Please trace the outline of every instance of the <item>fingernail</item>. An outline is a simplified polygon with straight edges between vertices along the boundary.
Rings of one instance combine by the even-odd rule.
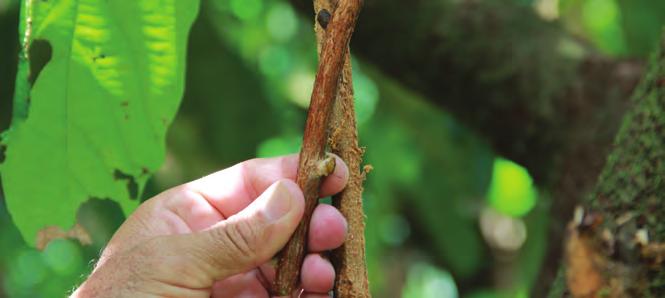
[[[279,220],[288,214],[292,208],[293,196],[288,186],[282,181],[278,181],[273,187],[273,192],[270,197],[269,201],[266,207],[266,214],[269,221],[274,222]]]

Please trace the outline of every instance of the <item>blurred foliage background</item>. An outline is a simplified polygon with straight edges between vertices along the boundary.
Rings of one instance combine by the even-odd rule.
[[[546,242],[549,198],[534,187],[527,171],[519,165],[495,155],[486,142],[447,114],[383,75],[370,65],[353,58],[354,81],[361,144],[367,147],[366,162],[375,168],[367,180],[364,199],[367,217],[367,251],[372,291],[376,297],[527,297],[541,263]],[[187,65],[186,93],[178,115],[169,132],[166,161],[149,183],[143,198],[148,198],[166,189],[249,158],[279,155],[298,151],[317,61],[311,19],[304,18],[285,0],[209,0],[203,1],[200,14],[191,32]],[[82,281],[91,268],[98,253],[124,218],[119,206],[109,201],[93,200],[82,206],[77,218],[93,235],[93,244],[85,247],[68,240],[53,241],[42,252],[26,246],[7,212],[0,193],[0,297],[61,297]],[[511,0],[534,9],[546,21],[557,22],[608,55],[643,59],[654,47],[665,21],[665,10],[661,0]],[[18,51],[18,0],[0,0],[0,130],[5,130],[9,124]]]

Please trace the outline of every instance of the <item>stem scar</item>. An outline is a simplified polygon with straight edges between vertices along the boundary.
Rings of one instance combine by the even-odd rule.
[[[336,159],[331,154],[327,154],[326,158],[321,160],[318,164],[317,167],[317,173],[320,177],[324,177],[329,175],[333,173],[335,169],[336,165]]]

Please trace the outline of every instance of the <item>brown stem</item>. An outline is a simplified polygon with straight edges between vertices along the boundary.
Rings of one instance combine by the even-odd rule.
[[[352,80],[352,70],[349,49],[347,48],[342,72],[333,109],[330,130],[330,143],[331,151],[341,157],[349,167],[350,175],[346,188],[340,193],[333,197],[333,203],[348,221],[348,236],[343,245],[333,251],[331,260],[336,272],[334,291],[335,297],[370,297],[369,286],[365,256],[364,217],[362,196],[365,171],[361,169],[363,150],[358,145],[358,141],[354,103],[354,96]],[[315,28],[319,53],[326,36],[326,17],[330,11],[334,13],[339,0],[314,0],[314,8],[316,15]]]
[[[319,162],[324,158],[333,103],[349,42],[362,4],[362,0],[342,0],[327,26],[327,38],[323,45],[321,56],[313,90],[304,133],[303,144],[300,154],[300,162],[296,181],[304,192],[306,204],[303,217],[298,227],[289,241],[280,254],[273,291],[277,295],[289,295],[295,291],[299,282],[299,275],[305,253],[306,243],[306,237],[312,213],[318,201],[321,177],[317,170]]]

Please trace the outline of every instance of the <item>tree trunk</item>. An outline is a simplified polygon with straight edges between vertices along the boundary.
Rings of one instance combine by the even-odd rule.
[[[566,247],[566,282],[569,293],[574,297],[665,297],[665,221],[665,206],[663,202],[665,198],[665,35],[661,47],[653,58],[650,69],[634,95],[631,109],[624,118],[622,125],[595,189],[584,201],[569,228]]]

